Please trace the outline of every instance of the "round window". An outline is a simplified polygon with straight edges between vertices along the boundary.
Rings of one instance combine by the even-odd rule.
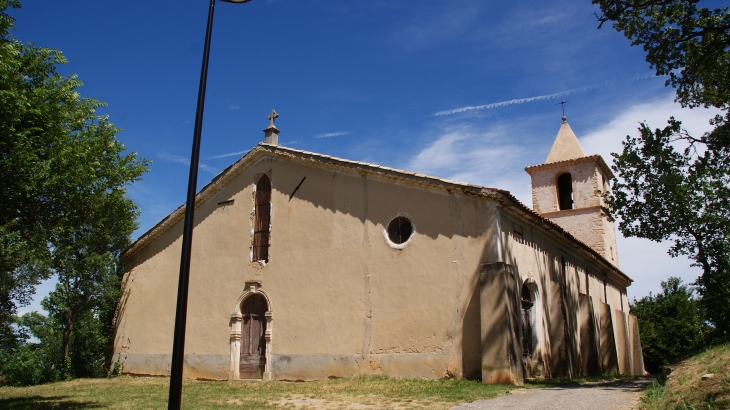
[[[388,239],[395,244],[399,245],[404,243],[409,240],[412,235],[414,230],[412,222],[407,218],[403,216],[399,216],[390,221],[387,229]]]

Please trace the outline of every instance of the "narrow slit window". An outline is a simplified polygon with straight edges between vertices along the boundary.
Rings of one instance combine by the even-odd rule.
[[[256,186],[255,203],[255,220],[253,244],[253,261],[269,262],[269,242],[270,230],[271,208],[271,182],[267,176],[263,175],[259,180]]]
[[[573,198],[572,179],[570,173],[565,173],[560,175],[558,179],[558,187],[559,209],[562,210],[566,210],[573,209]]]

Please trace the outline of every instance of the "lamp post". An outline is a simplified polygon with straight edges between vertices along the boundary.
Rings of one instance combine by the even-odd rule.
[[[210,45],[215,4],[215,0],[210,1],[198,97],[188,186],[185,213],[177,302],[172,356],[170,385],[168,403],[168,410],[179,410],[181,405],[185,337],[191,249],[194,217],[201,135],[209,56]],[[252,0],[221,0],[230,3],[246,3]]]

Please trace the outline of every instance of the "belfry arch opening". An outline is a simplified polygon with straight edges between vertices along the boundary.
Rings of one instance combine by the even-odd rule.
[[[573,195],[572,178],[570,173],[563,173],[558,177],[557,186],[558,194],[559,210],[566,210],[573,209],[574,207]]]

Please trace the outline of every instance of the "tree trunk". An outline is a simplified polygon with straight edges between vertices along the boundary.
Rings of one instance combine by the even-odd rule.
[[[67,321],[66,326],[63,332],[63,354],[64,360],[68,359],[69,355],[70,336],[73,328],[73,321],[72,314],[69,312],[67,315]]]

